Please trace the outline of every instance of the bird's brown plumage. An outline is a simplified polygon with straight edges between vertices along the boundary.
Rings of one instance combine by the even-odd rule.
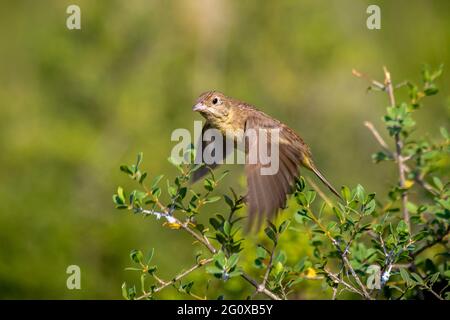
[[[291,192],[296,178],[299,174],[300,165],[314,172],[319,178],[335,194],[340,197],[337,192],[314,165],[309,147],[295,132],[286,125],[262,112],[251,105],[229,97],[217,91],[211,91],[203,94],[199,97],[193,110],[201,113],[206,119],[202,134],[209,128],[217,129],[225,136],[227,131],[232,131],[255,129],[257,133],[259,129],[279,129],[279,141],[278,145],[279,155],[279,169],[274,175],[263,175],[260,170],[263,164],[259,162],[250,163],[248,151],[257,144],[260,138],[258,133],[255,139],[247,139],[245,145],[246,156],[245,169],[247,180],[248,192],[246,198],[248,205],[249,227],[255,225],[259,228],[264,218],[272,219],[280,209],[285,207],[288,196]],[[204,167],[195,172],[192,180],[196,181],[208,172],[208,168]],[[197,147],[197,152],[202,152],[208,144],[203,142],[201,137]],[[210,168],[215,168],[219,164],[211,164]],[[223,152],[224,159],[227,153]],[[269,137],[267,144],[271,143]],[[226,145],[224,140],[222,145]]]

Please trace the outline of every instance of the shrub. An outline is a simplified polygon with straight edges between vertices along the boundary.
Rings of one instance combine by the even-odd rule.
[[[205,294],[194,293],[195,281],[185,281],[186,277],[195,272],[203,272],[204,276],[220,279],[225,287],[228,279],[239,278],[253,287],[253,294],[241,298],[259,298],[281,299],[296,298],[299,283],[306,281],[322,281],[324,288],[330,288],[333,299],[346,292],[345,297],[368,299],[415,299],[419,298],[450,299],[449,284],[450,279],[448,241],[450,210],[450,192],[448,188],[449,134],[445,128],[439,129],[443,139],[436,141],[414,135],[416,124],[413,117],[416,110],[422,108],[423,99],[439,92],[434,81],[442,74],[442,67],[433,72],[424,67],[421,86],[406,81],[394,87],[388,70],[384,67],[384,82],[373,80],[354,70],[354,75],[370,82],[370,89],[386,93],[389,103],[383,120],[394,146],[392,150],[371,122],[365,123],[382,149],[372,156],[376,163],[391,162],[396,166],[398,179],[387,192],[387,200],[383,202],[361,185],[341,188],[343,202],[330,201],[315,185],[308,186],[302,176],[295,183],[296,214],[292,217],[277,224],[268,221],[264,230],[266,239],[258,244],[253,256],[241,252],[248,242],[241,231],[242,217],[237,213],[243,206],[243,201],[233,190],[228,194],[216,194],[216,188],[227,172],[217,175],[213,171],[203,182],[203,193],[196,192],[189,185],[190,176],[201,166],[173,165],[180,171],[172,183],[167,180],[167,193],[170,199],[166,204],[161,200],[162,188],[162,176],[155,177],[152,182],[147,183],[147,173],[141,171],[142,153],[138,155],[136,163],[130,166],[124,165],[119,168],[139,184],[139,188],[126,194],[120,186],[113,198],[117,208],[148,216],[164,219],[164,226],[183,232],[196,240],[194,246],[200,245],[206,250],[198,254],[193,248],[194,264],[166,281],[157,276],[157,266],[151,265],[154,249],[146,259],[141,251],[133,250],[130,255],[134,267],[128,269],[140,274],[140,290],[123,284],[123,296],[127,299],[154,299],[162,289],[173,286],[181,293],[197,299],[217,298],[220,292]],[[291,264],[279,240],[288,233],[308,233],[312,253]],[[209,226],[196,223],[196,217],[206,211],[209,204],[223,199],[228,207],[209,219]],[[408,101],[397,102],[394,90],[407,88]],[[422,194],[413,201],[411,195],[413,191]],[[192,147],[187,156],[194,157],[194,151]],[[435,254],[429,255],[429,248]]]

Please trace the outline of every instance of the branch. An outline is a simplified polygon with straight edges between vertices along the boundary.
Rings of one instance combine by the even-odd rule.
[[[402,190],[401,196],[403,217],[407,225],[410,232],[411,232],[410,219],[409,213],[407,207],[408,198],[407,193],[405,188],[406,182],[405,174],[406,170],[405,160],[402,155],[402,150],[403,146],[399,132],[394,135],[395,145],[395,152],[391,153],[394,157],[398,166],[399,176],[399,185]],[[389,101],[391,106],[394,107],[396,106],[395,96],[390,73],[385,66],[383,70],[385,78],[383,84],[375,80],[371,79],[365,75],[353,69],[352,72],[355,76],[368,80],[372,85],[388,94]],[[373,130],[369,127],[377,141],[378,141],[383,148],[389,149],[384,141],[379,134],[375,134],[376,131]]]
[[[162,284],[161,285],[150,292],[143,295],[135,299],[137,300],[141,300],[147,298],[152,295],[171,285],[173,285],[178,281],[180,280],[194,271],[207,264],[211,263],[214,259],[213,258],[209,258],[207,259],[203,259],[201,260],[196,264],[187,270],[181,273],[176,276],[171,280],[166,282],[158,278],[157,281]]]
[[[263,286],[260,292],[264,294],[273,300],[282,300],[281,298],[266,288],[264,287]],[[242,273],[241,277],[243,278],[252,285],[256,288],[261,288],[260,284],[248,275],[246,273]]]
[[[275,238],[274,244],[272,250],[264,277],[262,282],[256,290],[256,292],[260,292],[264,291],[265,288],[266,290],[266,285],[271,271],[273,266],[273,260],[275,253],[276,248],[278,243],[278,233]]]
[[[140,212],[149,215],[149,214],[154,215],[159,219],[161,217],[165,217],[169,223],[181,228],[188,233],[209,250],[213,254],[217,253],[218,251],[209,241],[206,236],[200,235],[189,227],[188,222],[184,223],[174,216],[170,214],[166,207],[161,204],[162,203],[156,202],[163,212],[159,212],[147,210],[140,208],[136,208],[137,212]],[[266,288],[265,285],[260,285],[253,279],[248,275],[243,272],[240,276],[256,288],[260,292],[264,294],[268,297],[274,300],[281,300],[281,298]]]
[[[383,149],[391,158],[395,159],[394,154],[390,149],[385,141],[371,122],[365,120],[364,124],[369,130],[371,132],[375,139],[380,145]],[[414,175],[414,180],[422,187],[428,192],[435,196],[439,195],[439,191],[438,193],[430,184],[423,180],[423,178],[418,175]],[[410,167],[404,163],[403,164],[405,172],[409,172],[408,173],[412,171]]]
[[[365,287],[361,281],[359,277],[354,270],[345,254],[342,251],[339,246],[339,243],[332,237],[330,233],[320,222],[310,210],[308,211],[311,213],[310,217],[324,233],[329,239],[331,242],[336,248],[339,253],[344,264],[351,273],[354,278],[359,286],[360,286],[362,293],[361,295],[365,297],[366,299],[371,300],[372,300],[371,296],[368,293]]]
[[[371,132],[375,139],[380,145],[384,150],[386,152],[392,157],[393,157],[393,154],[389,147],[385,141],[381,136],[372,123],[368,121],[365,121],[364,124]]]
[[[352,69],[352,74],[357,77],[362,78],[366,80],[372,85],[378,89],[381,90],[385,91],[385,85],[373,79],[372,79],[365,74],[358,71],[354,69]]]
[[[407,206],[408,199],[407,192],[405,189],[406,182],[405,175],[405,170],[404,159],[402,155],[402,150],[403,144],[401,140],[400,134],[398,131],[394,136],[396,151],[394,156],[398,165],[399,177],[399,184],[402,191],[401,197],[402,203],[402,207],[403,217],[408,227],[409,232],[411,232],[410,218]],[[396,106],[394,91],[392,84],[390,73],[385,66],[383,69],[385,77],[384,84],[389,97],[389,100],[392,107]]]
[[[346,282],[338,277],[334,274],[329,271],[330,270],[324,269],[325,272],[335,283],[340,284],[344,286],[351,291],[358,294],[362,296],[364,296],[363,292],[362,292],[356,288]],[[334,291],[333,295],[335,298],[335,292],[337,291]]]

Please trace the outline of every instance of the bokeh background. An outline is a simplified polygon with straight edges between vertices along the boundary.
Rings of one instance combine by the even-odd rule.
[[[370,120],[381,129],[381,119],[387,100],[383,94],[366,93],[367,83],[350,75],[355,68],[382,79],[382,66],[387,64],[396,82],[406,79],[419,80],[422,64],[447,66],[440,83],[441,93],[427,100],[426,107],[418,112],[419,135],[439,136],[438,128],[449,124],[450,84],[450,1],[243,1],[235,0],[137,1],[75,1],[2,1],[0,7],[0,298],[120,299],[123,280],[139,282],[137,277],[124,271],[130,264],[128,254],[133,247],[147,251],[155,247],[155,259],[162,277],[168,278],[180,269],[191,265],[195,251],[191,239],[179,232],[163,228],[159,222],[114,209],[111,197],[118,185],[129,187],[129,181],[118,169],[120,164],[133,162],[138,151],[144,151],[144,167],[151,176],[162,174],[172,178],[177,171],[167,161],[171,148],[170,133],[178,127],[193,129],[193,120],[201,120],[190,109],[200,92],[216,89],[256,105],[298,131],[310,145],[318,165],[335,185],[360,183],[383,197],[395,174],[393,166],[372,164],[370,156],[378,148],[362,121]],[[242,297],[248,286],[236,279],[223,284],[213,279],[210,290],[221,287],[225,298]],[[75,3],[81,7],[81,31],[66,29],[66,7]],[[66,267],[72,264],[80,265],[82,290],[67,290],[66,285]],[[368,30],[366,8],[370,3],[381,6],[382,30]],[[304,283],[305,290],[297,298],[330,298],[330,293],[314,283]],[[241,167],[231,167],[232,174],[225,179],[222,190],[232,187],[244,191]],[[301,235],[295,235],[297,245],[286,248],[292,262],[309,254]],[[170,288],[158,297],[163,298],[180,297]],[[204,214],[204,219],[225,205],[220,203]],[[200,273],[198,292],[206,277]],[[248,253],[255,248],[250,239]]]

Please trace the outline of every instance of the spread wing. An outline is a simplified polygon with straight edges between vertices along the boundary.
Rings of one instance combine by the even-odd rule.
[[[223,157],[221,157],[221,161],[208,164],[200,168],[194,172],[191,178],[191,182],[193,183],[197,181],[207,174],[212,169],[216,169],[219,165],[223,163],[226,158],[231,151],[226,152],[226,138],[222,135],[220,136],[221,142],[215,140],[211,141],[203,141],[204,133],[209,129],[213,129],[207,121],[202,129],[202,133],[196,146],[196,159],[195,163],[199,163],[203,159],[203,155],[206,147],[210,146],[216,150],[221,149],[219,144],[222,143],[222,153]],[[216,144],[217,148],[216,146],[210,144]]]
[[[250,128],[256,133],[256,139],[247,137],[246,146],[246,162],[245,169],[247,178],[248,192],[246,199],[248,204],[248,213],[249,219],[247,227],[250,230],[256,223],[258,230],[265,219],[272,219],[280,209],[285,207],[288,194],[290,193],[295,180],[299,173],[299,168],[304,152],[309,152],[306,146],[300,138],[290,129],[281,123],[261,114],[257,114],[248,118],[245,127],[246,134]],[[249,151],[254,150],[259,150],[258,146],[263,134],[268,135],[264,142],[267,141],[267,150],[271,150],[272,145],[270,129],[274,129],[279,128],[278,159],[278,170],[273,174],[263,174],[261,169],[271,166],[258,156],[258,160],[255,164],[251,159]],[[258,129],[269,129],[264,132]],[[269,157],[273,155],[269,153]]]

